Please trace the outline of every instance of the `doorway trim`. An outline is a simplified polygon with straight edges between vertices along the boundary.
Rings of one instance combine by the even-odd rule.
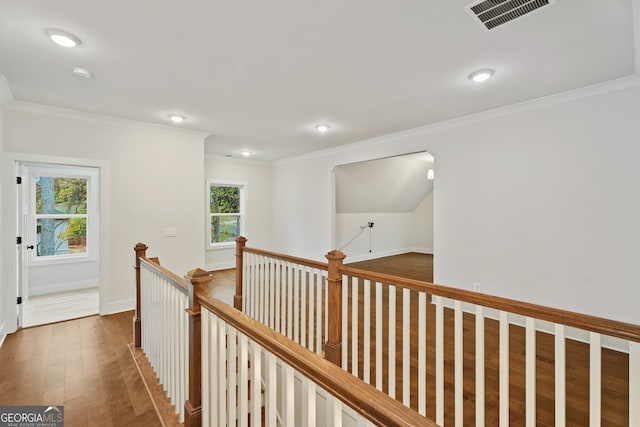
[[[15,238],[18,234],[16,216],[17,208],[17,188],[15,184],[17,163],[40,163],[62,165],[93,167],[99,169],[100,183],[100,193],[98,210],[100,216],[99,239],[100,243],[99,258],[99,314],[106,314],[108,305],[108,291],[110,280],[110,235],[108,231],[110,227],[110,163],[106,161],[91,159],[74,158],[10,152],[5,152],[2,167],[3,192],[2,196],[3,222],[3,256],[2,281],[5,285],[1,289],[1,299],[7,302],[3,311],[6,315],[6,333],[14,333],[17,329],[17,310],[15,305],[17,297],[17,254]]]

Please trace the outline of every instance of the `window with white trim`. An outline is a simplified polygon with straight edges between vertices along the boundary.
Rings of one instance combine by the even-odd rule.
[[[244,185],[216,183],[218,182],[210,182],[208,186],[209,194],[209,246],[213,248],[230,246],[234,244],[236,238],[244,233]]]

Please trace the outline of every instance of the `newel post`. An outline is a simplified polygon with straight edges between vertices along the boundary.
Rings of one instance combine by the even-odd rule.
[[[212,279],[210,273],[201,269],[196,269],[189,272],[186,278],[190,283],[188,290],[189,306],[187,310],[189,316],[189,382],[188,399],[185,403],[185,427],[201,427],[202,422],[201,417],[201,330],[200,303],[197,296],[200,291],[206,291]]]
[[[134,347],[138,348],[141,347],[141,284],[140,261],[140,257],[146,257],[146,251],[149,247],[142,243],[138,243],[134,248],[136,258],[135,259],[136,281],[136,308],[133,320],[133,325]]]
[[[325,345],[325,358],[336,365],[341,366],[342,350],[342,277],[339,270],[342,266],[345,254],[338,250],[333,250],[326,255],[328,262],[328,339]]]
[[[236,254],[235,252],[236,260],[236,289],[234,299],[234,307],[240,311],[242,311],[242,297],[243,289],[242,291],[243,273],[243,251],[245,247],[247,240],[244,236],[240,236],[236,238]]]

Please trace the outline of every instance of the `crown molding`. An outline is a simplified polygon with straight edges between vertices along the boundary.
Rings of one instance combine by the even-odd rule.
[[[274,161],[275,165],[322,157],[355,149],[369,147],[373,145],[385,143],[416,136],[421,136],[433,132],[462,126],[523,112],[571,102],[634,87],[640,86],[640,75],[634,74],[629,76],[580,88],[506,106],[471,114],[402,131],[390,134],[383,135],[343,145]]]
[[[184,136],[192,136],[203,140],[212,133],[195,130],[178,128],[157,124],[122,118],[114,116],[86,112],[62,107],[17,100],[16,99],[4,106],[7,110],[39,114],[85,121],[114,126],[119,126],[165,133],[171,133]]]
[[[4,75],[0,74],[0,105],[5,106],[10,103],[14,101],[15,98],[6,78]]]

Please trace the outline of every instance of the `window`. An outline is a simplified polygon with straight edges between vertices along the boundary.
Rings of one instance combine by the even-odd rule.
[[[84,177],[67,177],[36,175],[34,179],[35,187],[35,210],[34,214],[35,224],[36,257],[49,257],[61,255],[87,254],[87,238],[88,204],[87,197],[88,179]]]
[[[210,247],[226,247],[232,245],[236,238],[244,233],[244,214],[243,210],[244,198],[244,187],[240,185],[209,183],[209,211],[210,217],[209,226],[209,243]]]

